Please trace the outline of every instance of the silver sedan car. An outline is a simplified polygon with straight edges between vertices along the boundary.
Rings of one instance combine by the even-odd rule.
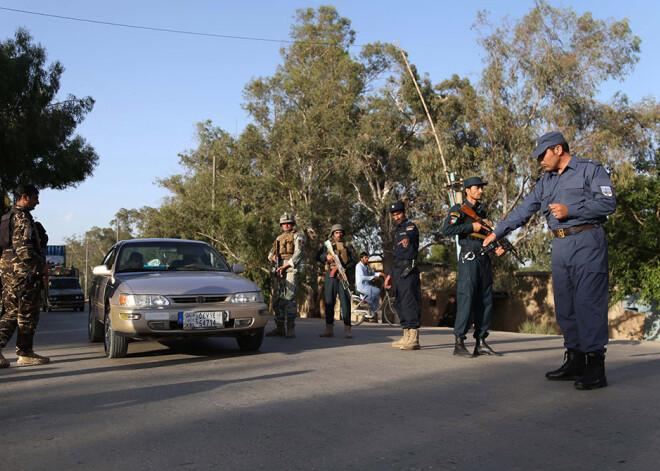
[[[126,357],[128,344],[131,339],[171,340],[191,337],[234,336],[241,350],[252,351],[260,349],[268,316],[268,309],[258,285],[238,275],[244,271],[243,265],[229,266],[220,254],[204,242],[175,239],[135,239],[121,241],[112,247],[101,264],[93,269],[94,277],[89,296],[89,315],[88,330],[90,343],[104,341],[106,357],[111,358]]]

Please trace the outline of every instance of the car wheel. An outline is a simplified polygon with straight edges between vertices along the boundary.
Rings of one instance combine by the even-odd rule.
[[[257,351],[262,344],[264,336],[264,327],[255,331],[238,334],[236,338],[240,350],[245,351]]]
[[[93,343],[102,342],[104,334],[103,329],[103,325],[99,322],[97,320],[93,314],[91,310],[90,310],[88,318],[88,332],[89,342]]]
[[[105,353],[107,358],[121,358],[125,357],[127,353],[128,341],[127,337],[122,337],[116,334],[112,328],[109,305],[106,304],[104,326],[105,326],[104,333],[104,341]]]

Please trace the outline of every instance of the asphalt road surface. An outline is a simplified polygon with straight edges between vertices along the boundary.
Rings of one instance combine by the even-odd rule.
[[[266,338],[260,353],[242,354],[233,339],[206,339],[165,345],[155,342],[131,342],[126,359],[105,359],[102,344],[87,343],[87,313],[57,312],[43,314],[35,339],[35,351],[52,359],[49,365],[17,367],[13,340],[3,352],[13,366],[0,372],[0,470],[6,470],[306,470],[454,469],[459,470],[656,470],[660,461],[660,342],[611,341],[606,362],[609,387],[593,391],[576,391],[571,383],[546,381],[543,373],[560,365],[564,354],[560,337],[493,332],[488,341],[504,357],[453,358],[453,335],[448,328],[423,328],[420,352],[400,351],[389,346],[401,330],[376,324],[354,328],[354,339],[345,339],[340,324],[335,328],[336,338],[318,338],[324,324],[321,319],[299,320],[296,339]]]

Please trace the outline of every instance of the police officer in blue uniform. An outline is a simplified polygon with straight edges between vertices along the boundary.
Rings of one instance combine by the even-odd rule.
[[[485,246],[524,224],[539,210],[543,213],[554,236],[552,247],[552,270],[556,316],[564,337],[565,361],[561,367],[546,374],[548,380],[576,380],[574,386],[579,389],[594,389],[607,386],[604,363],[608,332],[608,286],[609,282],[607,242],[602,224],[616,210],[616,200],[608,173],[598,162],[571,156],[567,142],[560,132],[550,132],[540,138],[531,157],[537,159],[545,171],[522,204],[495,228],[494,233],[485,239]]]
[[[403,329],[403,335],[401,339],[392,343],[393,347],[405,350],[420,350],[419,337],[419,331],[421,315],[421,287],[419,270],[417,266],[417,262],[419,243],[419,232],[417,226],[411,221],[407,219],[407,213],[403,202],[399,201],[390,205],[389,211],[397,224],[394,240],[393,263],[390,275],[386,277],[385,286],[387,290],[394,286],[395,307]]]
[[[489,254],[478,254],[483,241],[492,229],[481,201],[483,197],[483,187],[488,184],[478,176],[465,179],[466,203],[453,205],[443,225],[443,235],[449,237],[458,235],[461,248],[458,267],[458,286],[457,313],[454,328],[455,341],[454,356],[471,357],[481,355],[498,355],[486,342],[491,319],[492,303],[492,262]],[[474,325],[474,337],[477,342],[473,353],[469,353],[464,343],[472,321]],[[495,251],[499,257],[505,251],[499,246]]]

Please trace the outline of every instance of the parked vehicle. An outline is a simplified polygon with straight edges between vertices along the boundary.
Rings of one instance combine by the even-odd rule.
[[[42,304],[44,311],[49,312],[55,309],[60,309],[84,311],[84,306],[85,302],[84,297],[77,274],[77,270],[66,267],[55,267],[49,269],[49,290],[43,294]]]
[[[235,337],[241,350],[250,351],[258,350],[262,344],[265,326],[268,320],[268,309],[263,300],[263,294],[257,285],[238,275],[244,271],[243,265],[234,264],[231,268],[220,254],[204,242],[175,239],[134,239],[119,242],[110,249],[102,264],[93,269],[94,278],[90,290],[88,333],[90,342],[103,341],[107,358],[117,358],[126,356],[129,340],[140,339],[170,340],[194,337],[223,336]]]

